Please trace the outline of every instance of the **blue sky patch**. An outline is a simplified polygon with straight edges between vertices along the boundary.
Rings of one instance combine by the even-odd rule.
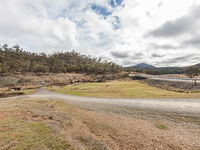
[[[110,0],[109,3],[111,6],[112,7],[116,7],[122,5],[123,0]]]
[[[109,12],[107,8],[99,5],[93,4],[92,3],[91,9],[96,12],[96,13],[100,15],[107,16],[111,15],[111,14],[110,10]]]
[[[113,26],[115,30],[119,29],[121,26],[121,20],[118,16],[114,16],[114,20],[115,19],[113,23]]]

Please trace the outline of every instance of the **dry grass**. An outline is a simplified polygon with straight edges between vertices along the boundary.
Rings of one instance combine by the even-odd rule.
[[[185,124],[162,121],[162,124],[167,125],[168,129],[166,130],[161,130],[156,127],[154,121],[150,121],[126,117],[114,114],[108,114],[101,112],[97,112],[89,111],[58,101],[34,100],[23,100],[13,101],[0,101],[0,146],[2,150],[13,149],[24,150],[22,149],[43,150],[47,149],[58,150],[66,149],[73,150],[81,150],[83,149],[90,150],[142,150],[147,149],[152,150],[156,149],[163,150],[198,150],[200,147],[200,127],[193,124]]]
[[[0,122],[0,128],[1,132],[0,137],[0,145],[2,150],[5,149],[14,149],[18,150],[35,149],[33,150],[42,149],[49,149],[53,150],[57,149],[64,150],[69,146],[66,140],[65,140],[54,133],[55,131],[48,126],[44,123],[40,122],[29,121],[20,119],[13,118],[9,118],[1,119]]]
[[[192,97],[200,97],[200,93],[181,93],[170,91],[165,90],[154,87],[141,83],[137,81],[111,81],[113,82],[93,83],[89,83],[74,85],[63,87],[50,87],[47,89],[52,90],[61,93],[81,96],[100,97],[120,98],[173,98]]]
[[[47,149],[58,150],[64,150],[68,149],[71,150],[75,149],[78,150],[83,149],[94,150],[107,150],[106,144],[102,142],[92,134],[84,124],[83,122],[77,119],[73,116],[74,112],[73,106],[66,105],[62,102],[53,101],[37,100],[21,100],[19,101],[1,102],[0,121],[0,131],[4,133],[0,135],[0,146],[2,150],[13,149],[21,150],[30,149],[37,150],[39,149],[43,150]]]

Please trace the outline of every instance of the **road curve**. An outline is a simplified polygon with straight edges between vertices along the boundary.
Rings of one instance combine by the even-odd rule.
[[[121,107],[122,108],[126,108],[134,110],[134,109],[147,110],[157,111],[165,113],[178,113],[187,115],[192,116],[200,116],[200,99],[140,99],[114,98],[102,98],[84,97],[68,95],[60,94],[48,91],[44,89],[40,89],[35,93],[30,95],[26,95],[14,97],[6,98],[1,98],[0,100],[14,100],[29,99],[33,99],[38,100],[36,99],[53,100],[62,100],[67,102],[71,104],[75,104],[81,106],[89,108],[98,107],[103,109],[104,108],[109,106],[109,108],[117,108]]]

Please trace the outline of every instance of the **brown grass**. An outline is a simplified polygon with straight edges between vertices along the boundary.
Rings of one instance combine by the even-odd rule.
[[[163,150],[177,150],[181,149],[190,150],[198,150],[200,147],[200,127],[196,125],[188,123],[187,125],[183,123],[177,123],[164,120],[155,122],[112,114],[108,114],[101,112],[88,111],[59,101],[31,100],[20,100],[16,101],[0,101],[0,129],[1,133],[0,138],[0,147],[6,149],[26,149],[31,146],[34,149],[70,149],[79,150],[83,149],[92,150],[111,150],[109,149],[118,150],[142,150],[147,149],[152,150],[156,149]],[[161,122],[164,125],[168,127],[167,130],[158,129],[155,125]]]

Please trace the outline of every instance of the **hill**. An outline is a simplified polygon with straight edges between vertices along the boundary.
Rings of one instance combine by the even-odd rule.
[[[193,66],[195,66],[200,68],[200,63],[197,64]]]
[[[9,75],[19,73],[17,74],[32,73],[65,73],[74,72],[78,73],[97,74],[118,73],[122,71],[122,67],[112,62],[102,61],[100,59],[94,58],[89,57],[91,56],[81,55],[81,54],[74,51],[68,52],[64,52],[54,53],[50,55],[43,53],[31,53],[27,51],[25,51],[17,45],[16,45],[12,47],[8,47],[7,45],[2,45],[4,46],[0,46],[0,75]]]
[[[134,66],[126,67],[125,70],[128,71],[132,71],[144,73],[156,75],[163,74],[182,74],[184,73],[186,68],[190,66],[182,67],[157,67],[144,63],[142,63]],[[197,65],[193,65],[199,67],[200,69],[200,64],[195,64]]]
[[[156,67],[145,63],[141,63],[139,64],[138,64],[134,66],[131,67],[134,68],[139,68],[152,69],[152,68],[155,69]]]

